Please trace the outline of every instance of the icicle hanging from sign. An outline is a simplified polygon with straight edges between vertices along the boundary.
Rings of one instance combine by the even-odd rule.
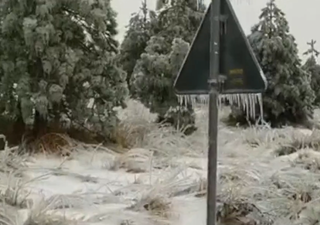
[[[257,108],[256,107],[258,103],[260,114],[260,118],[263,118],[263,111],[262,94],[258,93],[259,94],[221,94],[220,93],[219,98],[218,102],[220,108],[221,107],[223,102],[228,101],[231,105],[236,104],[240,106],[245,110],[247,118],[249,118],[256,119],[257,111],[256,113]],[[190,104],[194,105],[197,104],[195,103],[208,105],[209,103],[209,95],[177,95],[179,103],[179,104],[183,105]]]

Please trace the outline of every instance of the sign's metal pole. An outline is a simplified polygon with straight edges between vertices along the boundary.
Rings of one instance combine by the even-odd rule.
[[[210,64],[209,97],[209,135],[208,139],[209,143],[208,154],[208,172],[207,203],[207,225],[217,225],[217,216],[216,218],[217,210],[216,204],[217,200],[217,164],[218,148],[217,143],[218,137],[218,113],[219,83],[219,75],[220,67],[219,69],[220,59],[220,0],[211,0],[211,16],[210,39]]]

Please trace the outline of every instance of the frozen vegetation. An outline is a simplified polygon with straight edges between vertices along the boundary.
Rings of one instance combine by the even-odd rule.
[[[207,124],[207,107],[199,105],[196,109],[196,123],[199,129],[187,137],[170,127],[160,127],[151,122],[155,117],[139,103],[131,100],[126,110],[119,112],[122,118],[123,134],[134,146],[130,149],[108,148],[97,145],[88,145],[68,139],[68,144],[61,150],[70,152],[69,156],[64,157],[57,155],[40,153],[35,155],[16,155],[14,149],[7,149],[1,152],[1,187],[2,201],[0,213],[1,217],[0,223],[5,225],[102,224],[118,225],[131,224],[159,225],[163,224],[184,225],[205,224],[206,206]],[[275,129],[251,127],[246,129],[230,128],[219,122],[219,146],[218,217],[221,225],[244,225],[259,224],[290,225],[296,224],[309,225],[316,224],[319,218],[320,168],[320,132],[289,127],[281,129]],[[222,120],[228,109],[226,108],[219,112]]]

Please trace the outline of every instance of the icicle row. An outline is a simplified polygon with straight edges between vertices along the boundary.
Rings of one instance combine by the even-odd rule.
[[[245,110],[247,118],[251,118],[255,119],[257,114],[256,111],[256,107],[257,103],[259,105],[260,113],[260,118],[263,118],[263,112],[262,95],[260,94],[227,94],[223,95],[219,95],[218,104],[219,108],[223,107],[222,106],[222,102],[229,101],[231,105],[235,104],[239,105]],[[185,105],[190,104],[195,105],[196,103],[201,104],[208,105],[209,103],[209,96],[207,95],[178,95],[178,100],[180,105]]]

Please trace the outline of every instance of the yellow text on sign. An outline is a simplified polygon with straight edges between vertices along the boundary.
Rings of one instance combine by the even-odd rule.
[[[236,86],[243,86],[244,84],[243,79],[241,78],[237,78],[235,79],[231,79],[230,84]]]
[[[231,69],[233,70],[229,70],[229,75],[243,75],[244,72],[243,69]]]

